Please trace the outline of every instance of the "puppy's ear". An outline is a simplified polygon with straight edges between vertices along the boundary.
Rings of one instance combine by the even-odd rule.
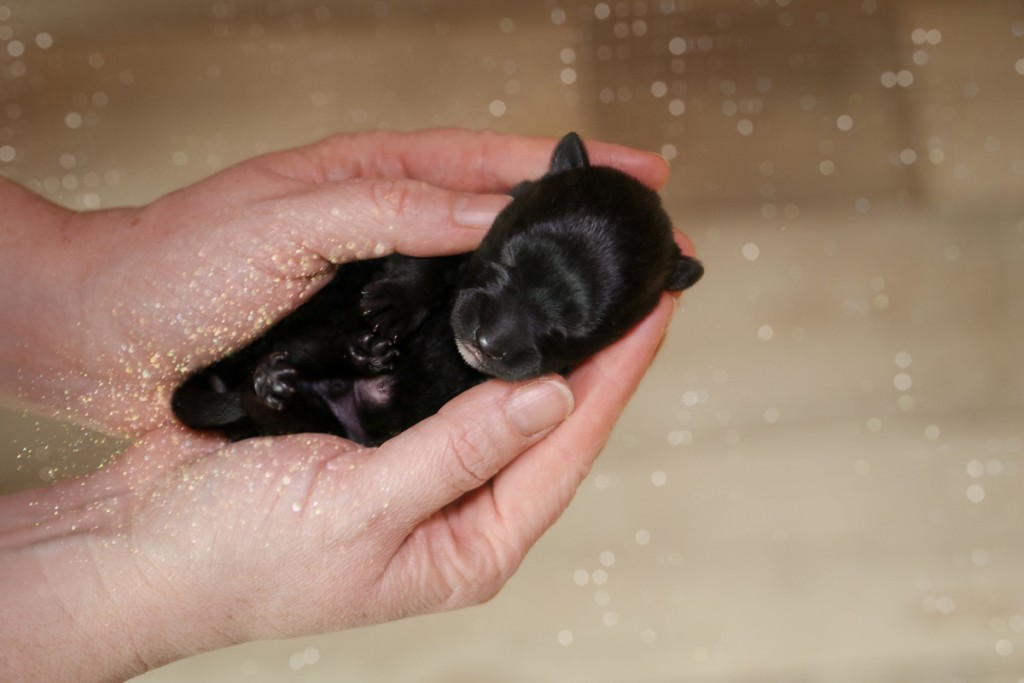
[[[559,141],[553,153],[549,170],[549,174],[580,168],[585,168],[590,165],[587,153],[579,136],[575,132],[570,132]]]
[[[700,280],[704,273],[704,269],[700,261],[685,255],[680,254],[678,260],[675,264],[666,284],[666,289],[670,291],[681,291],[690,287]]]

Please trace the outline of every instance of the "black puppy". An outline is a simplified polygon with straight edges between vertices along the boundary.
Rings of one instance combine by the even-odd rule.
[[[556,146],[548,173],[537,181],[521,183],[475,253],[427,259],[398,255],[343,265],[329,284],[251,345],[195,374],[176,390],[171,405],[182,423],[197,429],[220,429],[231,438],[316,431],[337,434],[367,445],[378,444],[432,414],[455,395],[491,376],[515,381],[566,370],[615,341],[654,308],[662,290],[679,291],[693,285],[704,272],[699,262],[682,254],[672,237],[672,226],[656,193],[617,169],[590,165],[581,140],[572,132]]]

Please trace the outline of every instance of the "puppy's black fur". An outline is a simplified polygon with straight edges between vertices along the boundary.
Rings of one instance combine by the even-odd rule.
[[[221,430],[234,440],[262,434],[327,432],[369,445],[378,444],[433,413],[455,395],[491,376],[515,381],[566,370],[615,341],[653,309],[662,291],[686,289],[704,274],[700,262],[681,254],[672,236],[672,226],[656,193],[617,169],[590,165],[581,140],[571,132],[556,147],[548,173],[538,180],[520,184],[475,253],[427,259],[396,255],[344,265],[324,288],[254,343],[190,377],[174,394],[171,405],[181,421],[192,428]]]

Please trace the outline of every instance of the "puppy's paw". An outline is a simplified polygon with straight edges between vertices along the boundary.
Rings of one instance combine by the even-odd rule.
[[[396,343],[406,336],[422,321],[423,315],[417,296],[421,294],[409,283],[400,278],[386,277],[370,282],[363,290],[359,308],[364,319],[377,337]]]
[[[296,368],[289,362],[287,352],[275,352],[269,354],[258,364],[253,373],[253,390],[262,403],[273,410],[284,410],[292,397],[296,394],[297,389],[298,373]]]
[[[372,331],[367,331],[354,335],[349,341],[349,353],[353,363],[357,368],[368,373],[377,374],[392,371],[394,367],[394,362],[399,354],[398,350],[390,339],[383,337]]]

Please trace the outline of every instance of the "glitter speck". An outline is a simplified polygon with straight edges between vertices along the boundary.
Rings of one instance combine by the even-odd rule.
[[[973,503],[979,503],[984,500],[986,493],[983,486],[976,484],[972,484],[967,488],[966,495],[968,500]]]
[[[498,117],[502,116],[506,113],[507,107],[505,103],[501,100],[493,100],[489,106],[489,111],[493,116]]]

